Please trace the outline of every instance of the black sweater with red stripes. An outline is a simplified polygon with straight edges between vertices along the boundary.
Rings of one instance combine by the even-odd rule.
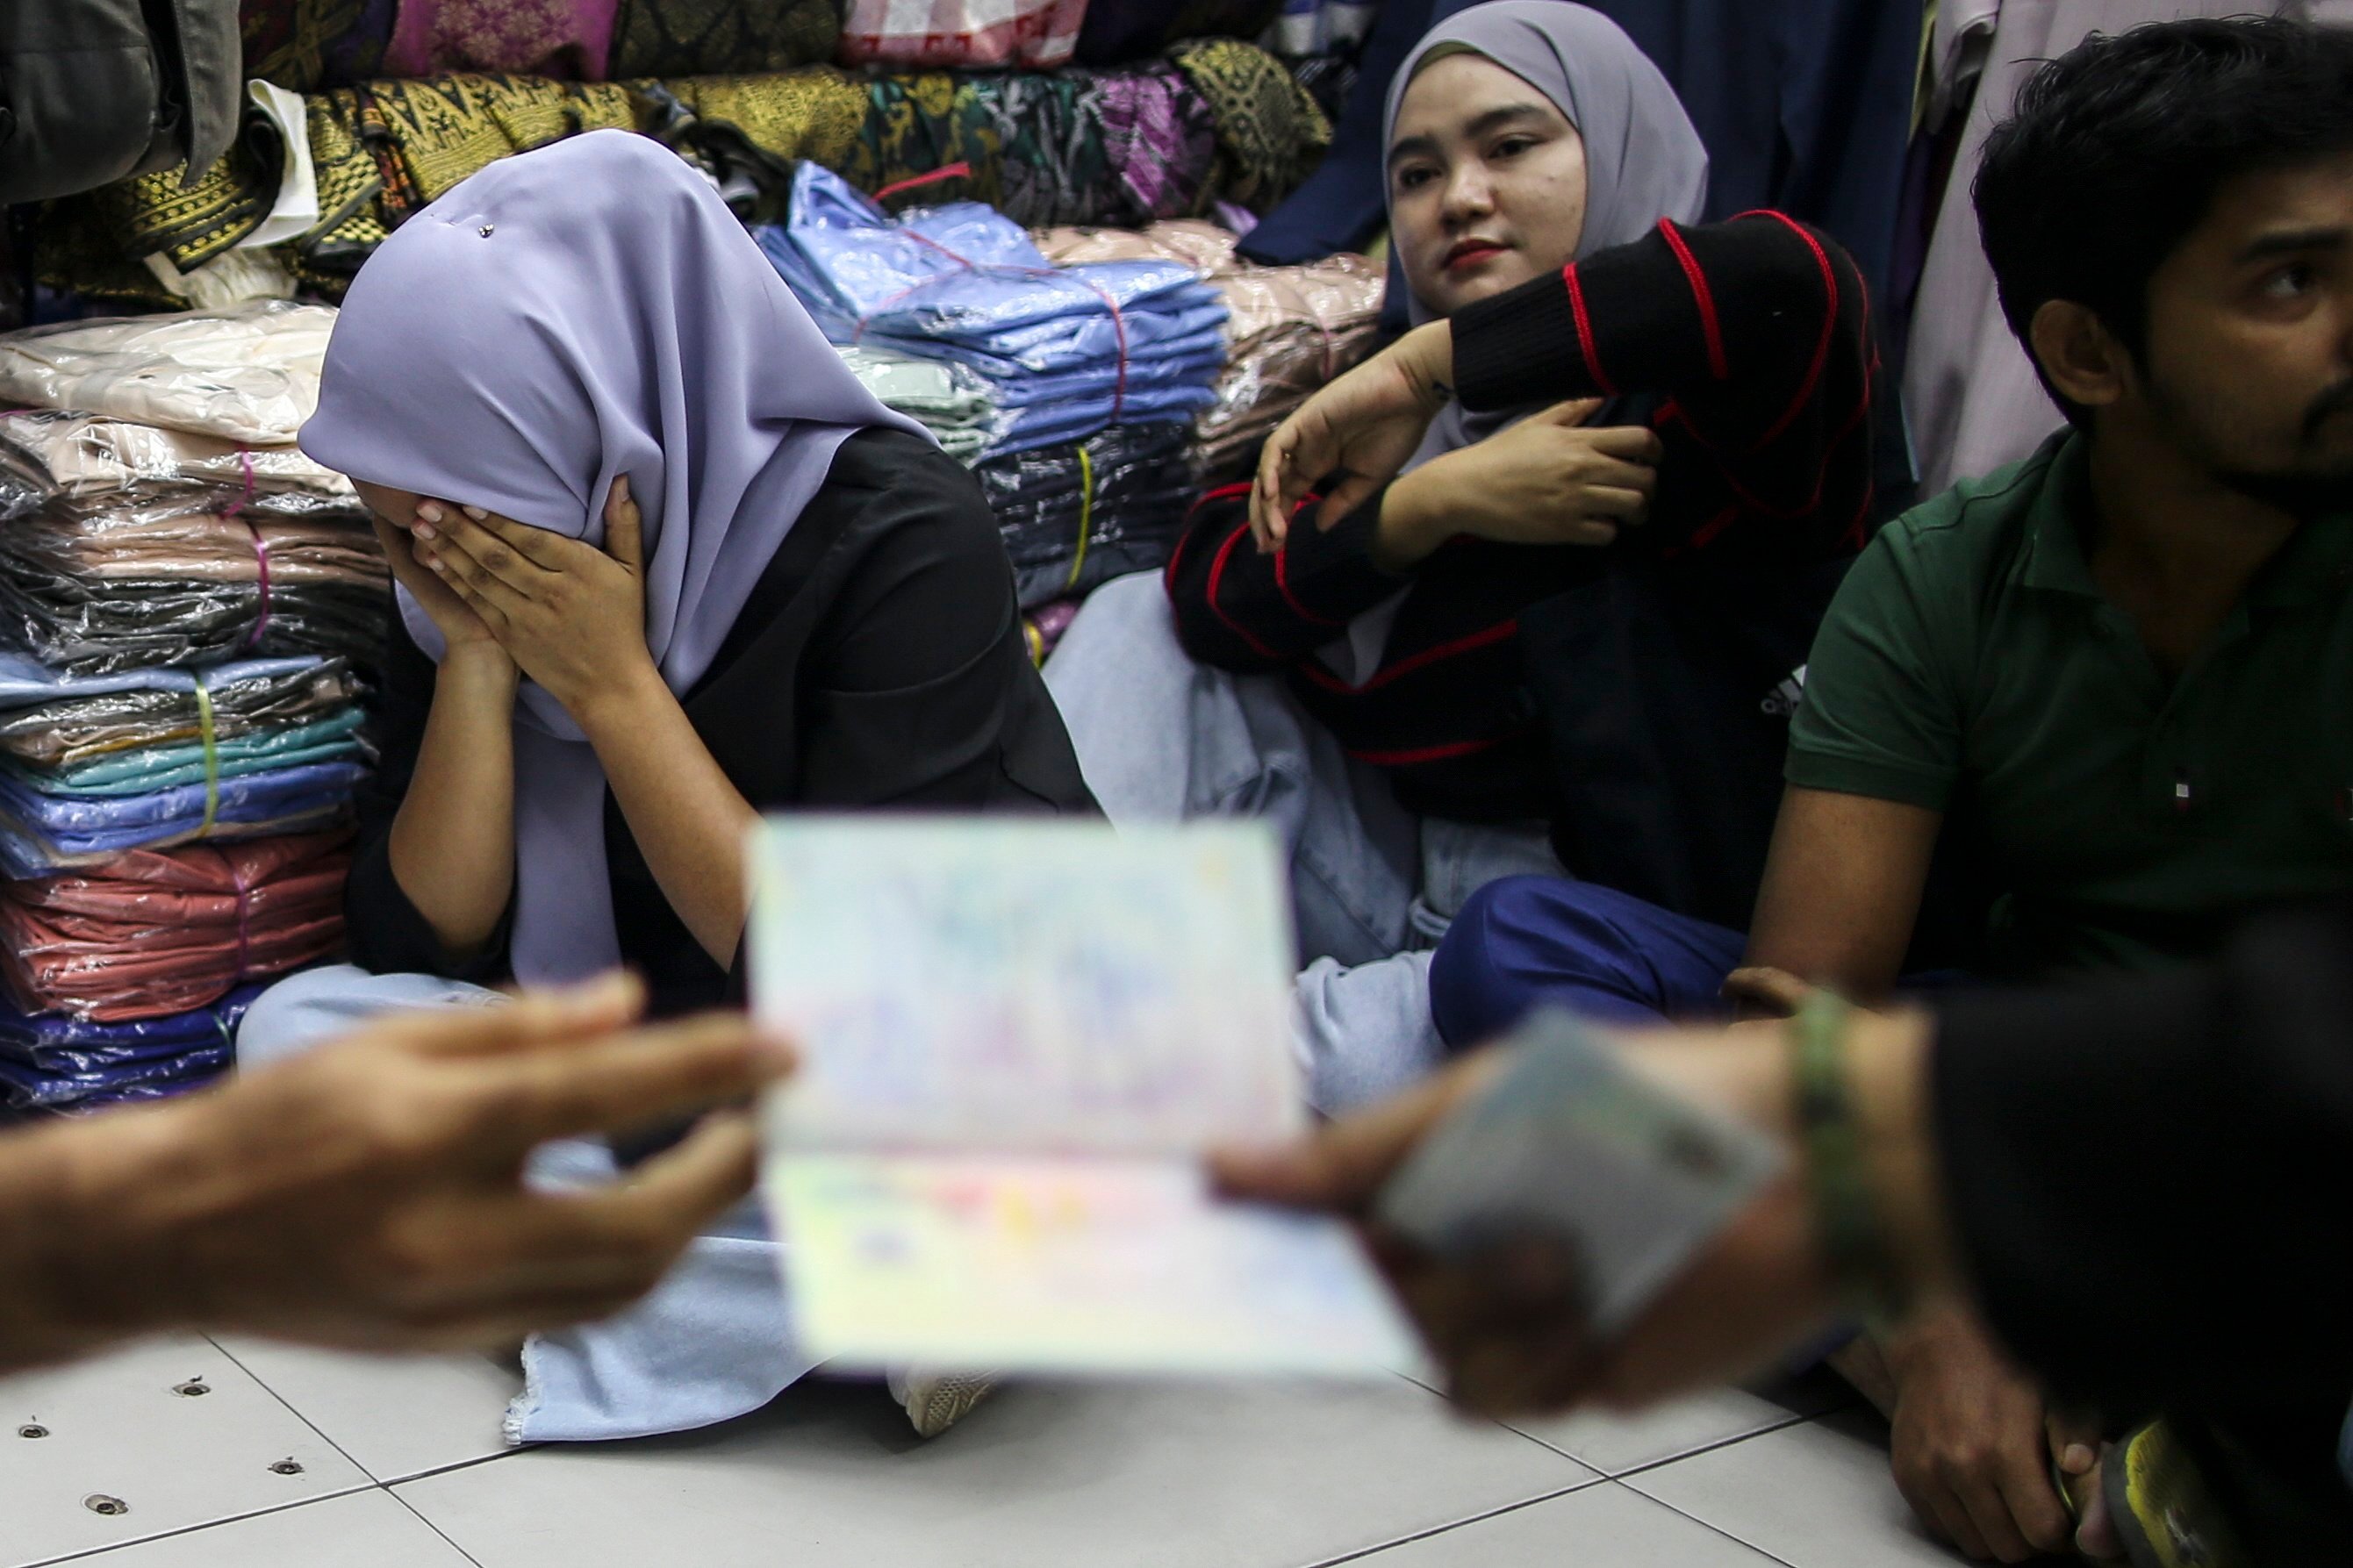
[[[1549,815],[1548,757],[1526,683],[1517,618],[1532,606],[1638,560],[1670,574],[1736,574],[1853,552],[1873,520],[1871,405],[1879,371],[1863,284],[1851,259],[1829,237],[1772,212],[1689,228],[1663,221],[1651,235],[1464,309],[1451,319],[1456,390],[1466,408],[1485,412],[1596,395],[1617,400],[1595,423],[1651,423],[1665,447],[1650,519],[1608,548],[1516,545],[1458,536],[1402,579],[1377,569],[1367,553],[1379,512],[1377,497],[1323,533],[1303,510],[1283,552],[1261,556],[1249,539],[1246,485],[1227,486],[1202,498],[1166,574],[1181,639],[1193,658],[1236,672],[1287,671],[1303,703],[1356,757],[1386,768],[1409,809],[1468,821],[1533,821]],[[1404,587],[1378,667],[1359,685],[1341,679],[1316,653]]]

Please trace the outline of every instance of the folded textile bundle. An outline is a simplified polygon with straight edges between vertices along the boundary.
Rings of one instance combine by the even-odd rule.
[[[839,345],[836,350],[855,376],[887,406],[921,422],[948,454],[968,464],[977,460],[990,438],[995,409],[987,383],[967,366],[949,361],[921,358],[878,348]]]
[[[1113,426],[1084,441],[989,459],[974,469],[998,522],[1016,573],[1019,603],[1027,609],[1086,591],[1113,577],[1165,564],[1198,489],[1185,451],[1189,433],[1181,424]]]
[[[22,654],[0,652],[0,766],[63,771],[101,758],[202,742],[208,728],[217,746],[282,727],[305,725],[355,704],[364,689],[345,660],[315,657],[221,664],[202,671],[202,696],[195,673],[156,667],[122,675],[75,678],[51,670]]]
[[[44,409],[67,409],[255,445],[289,445],[316,405],[320,368],[336,314],[332,309],[273,300],[232,310],[76,321],[0,335],[0,402]]]
[[[293,446],[259,447],[103,416],[30,407],[0,416],[0,517],[16,515],[54,497],[79,499],[139,488],[152,495],[195,488],[251,490],[259,507],[289,514],[325,507],[352,511],[359,505],[349,479],[313,462]]]
[[[180,1092],[211,1079],[230,1066],[235,1030],[262,986],[253,985],[237,989],[212,1004],[170,1016],[124,1023],[101,1023],[48,1016],[30,1016],[0,1005],[0,1106],[71,1112]]]
[[[83,871],[0,885],[0,975],[16,1004],[27,1013],[49,1011],[102,1023],[165,1016],[216,1002],[241,982],[275,974],[328,957],[339,950],[343,940],[342,891],[349,862],[346,832],[332,832],[162,851],[137,850]]]
[[[245,76],[297,91],[310,91],[381,74],[384,52],[393,34],[398,0],[239,0],[239,14]]]
[[[168,847],[199,838],[231,839],[314,830],[331,826],[346,815],[352,794],[370,770],[360,761],[334,761],[276,768],[269,771],[128,795],[60,795],[36,790],[14,776],[0,775],[0,873],[12,878],[34,877],[71,867],[89,867],[132,848]]]
[[[1043,254],[1062,264],[1157,258],[1183,261],[1197,268],[1227,303],[1229,363],[1217,385],[1216,401],[1197,417],[1194,432],[1203,482],[1215,483],[1247,476],[1268,433],[1313,392],[1369,354],[1374,345],[1383,298],[1384,271],[1363,257],[1345,253],[1304,267],[1264,267],[1238,258],[1234,234],[1198,219],[1157,223],[1144,231],[1069,228],[1045,230],[1033,237]]]
[[[613,31],[610,71],[617,79],[783,71],[828,61],[835,52],[839,26],[837,0],[620,0]]]
[[[1088,0],[847,0],[839,53],[844,64],[859,66],[1055,68],[1070,62]]]
[[[830,172],[806,163],[796,172],[789,220],[754,231],[763,248],[834,342],[949,360],[970,367],[988,384],[998,409],[988,451],[1002,454],[1080,439],[1113,424],[1186,419],[1214,398],[1211,386],[1223,365],[1224,304],[1181,262],[1134,262],[1058,268],[1044,258],[1019,226],[988,207],[967,202],[914,210],[895,220]]]
[[[522,5],[512,0],[399,0],[396,22],[384,55],[384,76],[416,79],[449,71],[507,72],[555,79],[596,81],[606,79],[616,19],[616,0],[535,0]]]

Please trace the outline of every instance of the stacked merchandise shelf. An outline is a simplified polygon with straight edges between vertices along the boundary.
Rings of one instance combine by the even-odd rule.
[[[180,1090],[224,1069],[236,1022],[263,980],[337,952],[351,796],[371,763],[359,670],[381,645],[389,583],[374,535],[349,482],[307,460],[290,443],[311,401],[331,310],[277,302],[230,313],[92,321],[1,336],[0,342],[0,1105],[77,1110]]]

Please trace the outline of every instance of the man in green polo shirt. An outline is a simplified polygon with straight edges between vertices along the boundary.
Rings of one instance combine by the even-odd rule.
[[[2166,965],[2206,955],[2251,910],[2353,889],[2353,35],[2280,21],[2179,22],[2090,41],[2040,70],[1987,146],[1975,197],[2006,316],[2071,425],[2031,458],[1935,500],[1887,527],[1856,563],[1820,628],[1794,717],[1786,798],[1751,930],[1744,939],[1582,884],[1525,878],[1490,887],[1466,909],[1432,966],[1433,1004],[1449,1043],[1463,1046],[1539,1000],[1619,1018],[1693,1014],[1734,995],[1829,983],[1865,1000],[1890,993],[1907,961],[1937,852],[1970,895],[1975,973],[2008,980]],[[2060,1490],[2094,1494],[2098,1426],[2055,1413],[1974,1320],[1948,1311],[1850,1349],[1840,1364],[1891,1415],[1896,1479],[1926,1521],[1972,1555],[2017,1561],[2066,1544],[2071,1521]],[[2087,1184],[2132,1173],[2086,1170]]]

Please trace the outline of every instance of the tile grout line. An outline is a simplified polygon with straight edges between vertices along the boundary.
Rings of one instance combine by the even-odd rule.
[[[199,1523],[169,1529],[116,1542],[26,1563],[21,1568],[52,1568],[55,1564],[88,1561],[104,1554],[357,1495],[385,1489],[372,1480],[303,1499],[267,1506]]]
[[[1596,1473],[1592,1479],[1569,1487],[1500,1506],[1442,1524],[1305,1564],[1303,1568],[1333,1568],[1463,1528],[1614,1482]]]
[[[1736,1534],[1725,1528],[1624,1481],[1620,1481],[1627,1489],[1641,1497],[1773,1563],[1782,1564],[1784,1568],[1797,1568],[1788,1561],[1757,1543]]]
[[[206,1335],[206,1340],[284,1408],[331,1447],[373,1485],[381,1489],[385,1483],[331,1436],[290,1402],[264,1379],[240,1361],[227,1346]]]
[[[442,1540],[468,1563],[476,1568],[483,1568],[482,1564],[436,1523],[387,1485],[381,1489],[399,1505]]]
[[[1611,1479],[1621,1480],[1781,1431],[1814,1418],[1810,1416],[1793,1414],[1770,1425],[1734,1436],[1708,1441],[1664,1458],[1630,1466],[1621,1469],[1606,1472]]]
[[[534,1441],[493,1453],[456,1460],[385,1480],[379,1483],[389,1489],[533,1452],[546,1445]]]

